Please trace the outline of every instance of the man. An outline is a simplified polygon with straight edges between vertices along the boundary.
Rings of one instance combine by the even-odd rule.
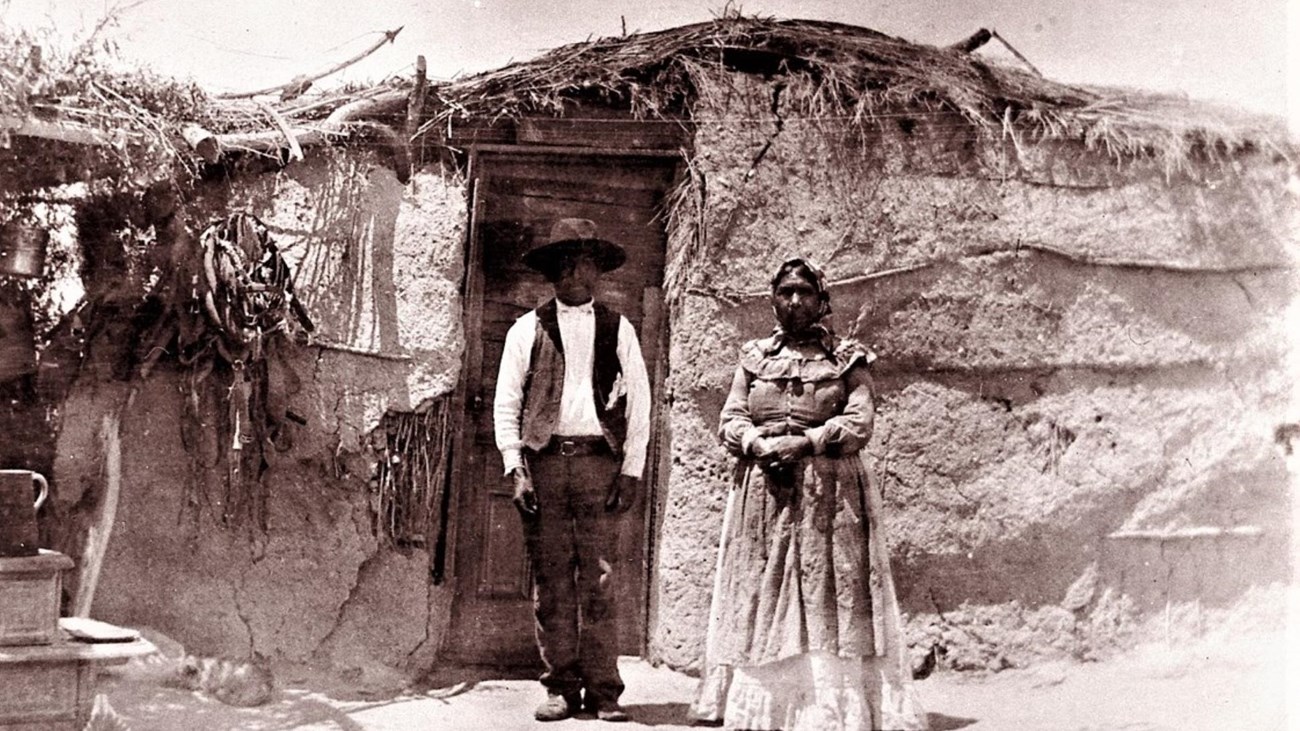
[[[584,707],[603,721],[629,720],[617,701],[624,687],[617,668],[616,612],[610,595],[617,542],[616,520],[636,499],[649,436],[650,390],[636,332],[626,318],[593,299],[601,275],[622,266],[626,256],[621,246],[599,238],[593,221],[568,217],[556,222],[547,241],[524,255],[524,264],[546,276],[556,297],[520,317],[507,333],[494,402],[495,438],[507,475],[514,481],[514,502],[522,517],[527,550],[535,584],[536,639],[545,670],[540,679],[549,696],[533,714],[538,721],[562,720]]]

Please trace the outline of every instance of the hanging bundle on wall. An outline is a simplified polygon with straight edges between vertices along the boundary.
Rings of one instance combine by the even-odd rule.
[[[266,226],[253,215],[237,212],[206,227],[197,237],[178,241],[173,278],[155,294],[163,299],[165,312],[142,342],[141,374],[146,377],[164,354],[175,353],[180,364],[188,369],[187,425],[193,432],[185,442],[196,448],[205,441],[196,425],[216,422],[216,461],[224,461],[228,472],[224,497],[204,501],[219,511],[227,524],[243,513],[264,524],[265,492],[259,481],[267,466],[265,447],[285,451],[292,445],[287,423],[306,424],[288,408],[288,399],[299,390],[300,383],[285,354],[314,327],[294,290],[291,270],[270,237]],[[204,410],[225,411],[224,418],[205,418]]]
[[[292,276],[288,266],[271,240],[264,224],[253,215],[236,213],[206,228],[200,236],[203,274],[201,280],[195,282],[194,297],[202,303],[206,314],[219,335],[213,343],[227,362],[234,363],[260,359],[263,343],[281,333],[290,334],[294,324],[311,333],[313,326],[305,310],[294,294]]]
[[[371,481],[373,530],[375,536],[403,547],[434,547],[427,544],[439,541],[445,528],[445,492],[451,436],[452,410],[449,399],[440,397],[418,412],[388,412],[372,436],[372,443],[378,455],[375,473]]]

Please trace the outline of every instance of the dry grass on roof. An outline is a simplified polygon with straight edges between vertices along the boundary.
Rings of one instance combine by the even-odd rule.
[[[589,40],[560,47],[532,59],[431,87],[420,132],[438,135],[450,122],[565,114],[578,102],[627,111],[640,118],[693,119],[709,112],[709,89],[727,88],[735,73],[799,81],[785,84],[780,103],[786,113],[859,125],[895,123],[905,116],[950,115],[968,125],[980,139],[1023,146],[1046,140],[1075,140],[1119,158],[1154,157],[1175,168],[1193,159],[1225,158],[1248,149],[1276,149],[1290,156],[1291,143],[1280,122],[1219,110],[1170,97],[1067,85],[960,50],[916,44],[861,27],[821,21],[748,18],[732,14],[712,21],[652,32]],[[64,55],[55,54],[48,40],[0,27],[0,116],[10,119],[36,118],[108,133],[118,154],[149,170],[157,168],[158,152],[167,160],[187,162],[191,156],[179,133],[194,123],[216,133],[257,133],[277,139],[279,129],[309,130],[326,127],[338,139],[356,122],[404,120],[411,80],[395,79],[371,87],[338,89],[293,99],[224,100],[211,97],[194,85],[144,70],[126,71],[105,60],[111,53],[86,42]],[[321,123],[332,114],[363,107],[343,125]]]
[[[689,118],[697,110],[706,75],[742,72],[766,76],[799,75],[810,81],[782,97],[782,103],[799,115],[841,117],[860,124],[905,114],[957,114],[984,138],[1015,136],[1017,143],[1059,139],[1081,141],[1119,157],[1148,156],[1182,159],[1195,152],[1210,157],[1230,154],[1252,146],[1289,146],[1282,125],[1242,115],[1224,115],[1176,98],[1064,84],[960,50],[917,44],[861,27],[822,21],[730,17],[654,32],[589,40],[560,47],[536,58],[446,84],[433,91],[442,106],[428,126],[433,128],[449,119],[517,117],[535,114],[562,114],[577,101],[597,102],[626,110],[641,118]]]
[[[969,54],[913,43],[861,27],[822,21],[730,17],[656,32],[596,39],[557,48],[535,59],[514,64],[443,86],[439,91],[445,98],[474,111],[509,115],[559,111],[572,99],[597,95],[645,116],[685,114],[695,93],[695,75],[701,72],[737,71],[767,75],[802,74],[813,78],[847,110],[866,114],[875,107],[891,103],[937,104],[979,120],[1000,119],[1005,107],[1028,108],[1038,105],[1081,106],[1094,100],[1093,94],[1015,70],[990,66]]]

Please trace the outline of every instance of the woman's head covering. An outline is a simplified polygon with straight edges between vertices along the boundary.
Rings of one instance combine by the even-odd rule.
[[[796,257],[784,261],[777,269],[770,284],[774,293],[781,279],[793,272],[806,277],[818,294],[821,304],[817,320],[807,332],[795,334],[785,332],[779,321],[771,337],[750,341],[745,347],[746,356],[742,357],[742,366],[752,373],[762,373],[764,359],[778,352],[785,344],[795,342],[802,343],[817,342],[833,362],[838,362],[843,370],[859,362],[870,364],[877,356],[855,339],[840,338],[835,335],[828,317],[831,313],[829,288],[825,274],[821,268],[807,259]]]
[[[774,292],[782,278],[792,272],[800,272],[811,282],[822,303],[822,309],[818,317],[819,320],[830,314],[830,296],[824,271],[819,266],[808,260],[800,257],[785,260],[778,268],[773,276],[770,284]]]
[[[774,293],[782,278],[793,272],[801,275],[812,284],[822,305],[815,321],[819,323],[831,313],[830,296],[824,271],[819,266],[806,259],[797,257],[785,260],[777,269],[771,280],[771,288]]]
[[[831,313],[830,296],[824,271],[818,266],[805,258],[798,257],[785,260],[777,269],[771,280],[771,287],[774,292],[782,279],[791,273],[797,273],[809,281],[818,295],[821,305],[816,320],[809,333],[830,352],[834,349],[834,335],[826,318]],[[790,339],[791,333],[786,333],[778,322],[771,340],[773,352]]]

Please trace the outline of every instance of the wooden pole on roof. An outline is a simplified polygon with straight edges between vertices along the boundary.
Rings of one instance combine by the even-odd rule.
[[[78,144],[102,146],[112,146],[122,142],[135,140],[137,135],[124,131],[112,133],[74,122],[56,120],[50,121],[29,117],[19,117],[0,113],[0,131],[16,135],[34,137]]]
[[[427,88],[427,65],[426,58],[422,55],[418,55],[416,62],[416,73],[414,86],[408,100],[405,128],[402,143],[408,147],[408,160],[414,161],[414,156],[410,154],[412,142],[421,124]]]
[[[265,102],[256,102],[257,106],[261,109],[271,118],[285,138],[289,151],[289,160],[294,161],[300,161],[304,159],[302,150],[292,130],[285,119],[275,109]]]
[[[220,144],[215,135],[209,131],[197,125],[190,124],[183,127],[182,136],[189,145],[208,163],[216,163],[220,157],[221,153]]]
[[[346,134],[349,123],[364,115],[381,112],[392,113],[406,96],[397,91],[391,91],[382,96],[362,98],[344,105],[336,109],[324,120],[290,128],[288,133],[300,147],[326,142],[333,136]],[[217,135],[220,151],[241,150],[269,153],[277,152],[289,146],[286,133],[279,129],[269,132],[229,133]]]
[[[992,33],[988,30],[984,28],[980,28],[970,36],[958,42],[949,45],[948,49],[959,51],[965,53],[971,53],[986,44],[992,37]]]
[[[1013,55],[1030,69],[1033,73],[1041,78],[1043,76],[1041,72],[1023,55],[1005,39],[998,34],[996,30],[992,30],[990,35],[1003,44]]]
[[[1037,76],[1042,77],[1042,73],[1022,54],[994,30],[980,28],[970,36],[946,47],[950,49],[964,53],[971,53],[985,45],[992,39],[996,39]]]
[[[422,55],[418,55],[415,66],[416,74],[413,88],[409,98],[406,121],[407,134],[410,135],[420,125],[420,117],[427,88],[427,65],[426,58]]]
[[[282,102],[295,98],[307,90],[313,82],[337,72],[366,58],[387,43],[391,43],[405,26],[396,29],[384,32],[383,38],[353,57],[338,63],[320,72],[308,75],[300,75],[283,84],[254,91],[229,93],[213,95],[217,99],[243,99],[280,92]]]

